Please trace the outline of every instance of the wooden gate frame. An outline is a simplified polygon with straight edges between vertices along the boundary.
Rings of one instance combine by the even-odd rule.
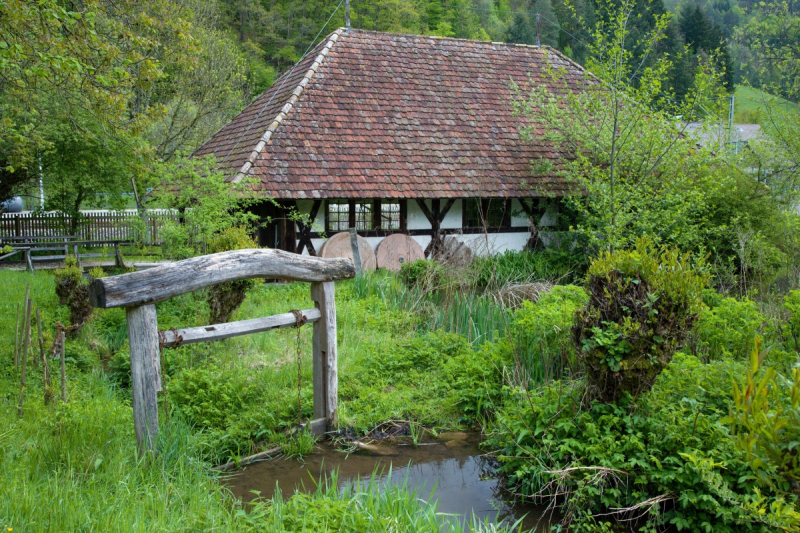
[[[159,332],[155,303],[189,292],[220,283],[255,278],[311,282],[311,298],[316,308],[301,311],[307,322],[313,323],[313,420],[308,424],[315,435],[333,429],[337,422],[338,391],[336,321],[334,281],[355,277],[353,261],[342,258],[327,259],[300,255],[274,249],[251,249],[226,252],[196,257],[146,270],[93,280],[90,286],[90,303],[97,308],[125,307],[129,336],[134,422],[138,449],[141,454],[154,449],[158,431],[158,413],[157,394],[161,389],[160,360],[160,346],[169,347],[182,344],[217,340],[297,325],[299,317],[291,313],[229,323]]]

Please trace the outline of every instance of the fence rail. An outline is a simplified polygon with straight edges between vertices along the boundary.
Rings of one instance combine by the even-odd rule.
[[[143,221],[139,214],[134,210],[124,211],[83,211],[76,222],[71,215],[59,212],[4,213],[0,215],[0,239],[12,237],[36,237],[65,234],[74,235],[77,240],[86,241],[106,241],[111,240],[134,241],[142,237]],[[177,211],[161,209],[148,211],[145,217],[147,238],[151,244],[160,244],[161,230],[167,222],[179,220]]]

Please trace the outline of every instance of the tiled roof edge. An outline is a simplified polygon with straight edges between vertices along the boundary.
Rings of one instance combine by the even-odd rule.
[[[294,105],[325,59],[331,49],[344,31],[341,27],[331,34],[328,41],[315,60],[307,72],[292,93],[292,95],[283,107],[280,112],[271,123],[239,171],[233,178],[231,182],[235,183],[241,181],[248,173],[257,158],[261,153],[274,132],[278,128],[285,117],[292,109]]]

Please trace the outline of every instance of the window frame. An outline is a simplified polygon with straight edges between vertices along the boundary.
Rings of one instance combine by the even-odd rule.
[[[505,229],[511,227],[511,200],[507,198],[466,198],[462,200],[462,228],[465,230],[480,230],[485,231]],[[491,202],[498,202],[502,207],[502,217],[500,225],[491,226],[487,223],[476,226],[468,224],[467,202],[480,202],[481,212],[486,213],[488,218],[489,209],[494,205],[499,205]]]
[[[367,229],[357,229],[358,233],[364,235],[381,235],[407,231],[407,202],[405,199],[387,200],[386,203],[394,203],[399,204],[399,228],[393,229],[387,229],[382,227],[383,217],[382,206],[384,202],[380,199],[366,200],[346,199],[330,199],[325,201],[325,231],[328,235],[343,231],[349,231],[350,228],[356,227],[356,204],[371,204],[371,227]],[[332,229],[330,217],[330,204],[348,204],[348,225],[347,229]]]

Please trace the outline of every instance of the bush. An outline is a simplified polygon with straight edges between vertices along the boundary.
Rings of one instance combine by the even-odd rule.
[[[702,312],[694,328],[693,334],[695,355],[704,355],[706,359],[720,359],[726,357],[732,357],[738,360],[745,360],[765,320],[754,302],[747,300],[739,301],[733,298],[722,298],[715,306]]]
[[[691,329],[703,305],[702,296],[708,277],[692,266],[690,258],[674,249],[663,248],[657,253],[648,241],[639,239],[634,250],[605,252],[591,264],[588,273],[588,288],[590,295],[588,306],[578,312],[574,333],[574,339],[580,350],[586,372],[589,397],[598,398],[605,402],[614,402],[626,393],[636,397],[651,388],[656,378],[669,363],[675,351]]]
[[[594,402],[585,410],[582,387],[561,382],[532,391],[515,390],[488,432],[486,447],[495,453],[514,490],[529,496],[555,498],[571,531],[585,531],[579,527],[603,520],[601,514],[619,521],[638,517],[636,531],[658,531],[669,530],[726,533],[769,530],[769,526],[782,522],[765,498],[775,503],[775,492],[754,477],[743,453],[733,443],[723,417],[728,412],[731,396],[728,383],[740,367],[727,361],[703,364],[695,357],[678,353],[670,366],[657,378],[654,389],[640,397],[636,405],[623,401],[612,404]]]
[[[440,285],[443,274],[443,270],[440,264],[434,260],[428,259],[419,259],[411,262],[402,264],[399,275],[404,284],[409,287],[430,288],[434,288]]]
[[[55,277],[56,293],[61,304],[70,307],[70,336],[75,336],[88,319],[92,312],[92,308],[89,302],[89,291],[88,286],[83,277],[83,271],[78,266],[77,259],[73,256],[67,255],[64,267],[55,271]]]
[[[788,313],[786,323],[783,327],[784,336],[791,339],[795,352],[800,352],[800,290],[791,291],[784,299],[783,307]]]
[[[559,379],[578,366],[575,346],[570,333],[575,321],[576,312],[587,304],[588,296],[583,288],[571,285],[554,287],[550,292],[541,296],[537,302],[524,301],[521,308],[515,312],[511,330],[515,355],[527,374],[523,378],[530,384]]]
[[[226,323],[232,314],[243,304],[247,292],[257,284],[258,280],[251,279],[223,283],[207,288],[207,300],[210,310],[209,324]],[[244,227],[232,227],[221,231],[212,236],[209,243],[209,253],[216,253],[235,250],[257,248],[257,244]]]
[[[780,376],[772,367],[759,371],[767,352],[760,352],[760,343],[756,342],[751,354],[745,381],[740,388],[734,381],[734,407],[728,420],[735,435],[735,442],[746,455],[748,461],[759,479],[780,491],[793,493],[800,497],[800,368],[794,368],[789,379]],[[800,527],[800,512],[796,524]]]

